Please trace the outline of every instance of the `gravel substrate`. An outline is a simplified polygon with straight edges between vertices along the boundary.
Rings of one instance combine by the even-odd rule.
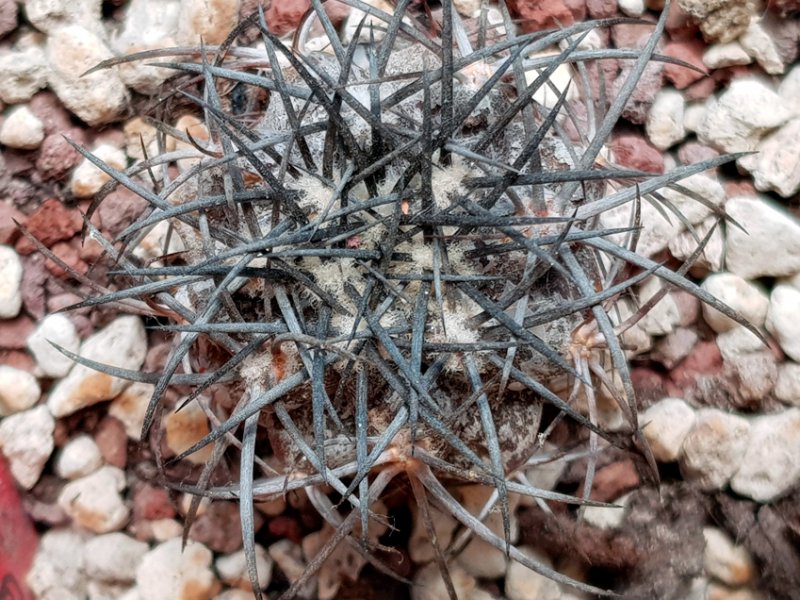
[[[767,346],[747,329],[681,291],[671,291],[627,335],[644,432],[662,471],[659,491],[632,457],[610,448],[599,461],[592,498],[621,506],[571,511],[555,503],[547,516],[533,503],[517,498],[512,533],[524,552],[578,579],[617,590],[632,598],[796,598],[800,584],[800,130],[800,3],[789,0],[778,2],[681,0],[674,2],[659,52],[697,67],[653,62],[626,107],[610,148],[615,164],[656,173],[725,153],[743,153],[734,163],[691,177],[664,194],[687,218],[666,220],[650,203],[643,203],[639,253],[671,265],[690,256],[696,242],[686,223],[702,238],[723,209],[731,220],[716,232],[690,275],[704,288],[743,314],[766,337]],[[75,292],[82,285],[17,230],[15,219],[64,264],[104,286],[109,281],[98,243],[79,234],[91,199],[109,179],[68,145],[68,137],[119,169],[143,159],[142,145],[154,152],[155,129],[137,116],[172,72],[133,64],[83,75],[97,63],[119,53],[223,41],[231,27],[261,4],[271,29],[282,35],[293,30],[308,3],[247,0],[0,0],[0,448],[41,539],[26,581],[35,598],[152,600],[252,598],[235,502],[204,503],[182,551],[182,520],[190,501],[156,484],[154,452],[137,441],[153,385],[126,381],[74,364],[50,343],[87,358],[129,370],[160,371],[170,343],[138,316],[117,314],[110,306],[57,312],[81,299]],[[343,544],[305,591],[308,598],[446,598],[424,528],[407,507],[388,498],[383,509],[410,531],[385,558],[419,585],[410,588],[385,578]],[[300,492],[258,507],[257,555],[261,588],[277,596],[333,534]],[[451,574],[460,598],[518,600],[583,597],[512,562],[479,540],[473,540],[453,563]],[[509,1],[525,32],[619,14],[655,22],[663,2],[636,0]],[[195,404],[164,416],[162,452],[168,457],[181,453],[211,430],[206,412]],[[105,236],[114,237],[147,206],[126,189],[116,189],[102,204],[91,221]],[[528,479],[540,487],[580,495],[586,460],[528,468]],[[641,24],[621,23],[592,33],[591,47],[641,47],[651,29]],[[625,79],[627,65],[610,60],[588,74],[613,95]],[[196,477],[212,449],[207,447],[170,468],[173,479]],[[146,261],[159,257],[167,233],[155,228],[137,250]],[[463,486],[461,501],[476,514],[488,496],[484,488]],[[173,125],[200,140],[209,135],[200,121],[188,114]],[[452,516],[436,513],[440,543],[447,543],[457,528]],[[605,227],[628,226],[630,206],[602,215]],[[609,428],[622,418],[611,401],[599,416]],[[480,7],[479,0],[460,0],[454,6],[467,17]],[[645,301],[661,284],[652,278],[637,290]],[[500,516],[492,513],[485,523],[502,536]],[[553,443],[576,433],[565,428],[554,433]],[[182,252],[181,241],[173,238],[169,252]],[[372,540],[386,540],[386,530],[375,531]],[[173,389],[169,400],[178,402],[182,391]]]

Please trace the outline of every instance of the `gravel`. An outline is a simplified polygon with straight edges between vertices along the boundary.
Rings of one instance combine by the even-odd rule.
[[[140,134],[150,156],[159,151],[155,128],[134,115],[138,93],[155,94],[173,70],[133,63],[84,75],[85,70],[116,54],[182,45],[221,43],[250,0],[28,0],[0,3],[0,145],[0,233],[0,335],[6,341],[0,350],[0,449],[34,516],[47,506],[60,515],[61,528],[41,522],[41,544],[26,582],[37,598],[210,599],[242,600],[253,597],[243,561],[237,504],[220,501],[206,507],[181,553],[182,523],[166,493],[145,511],[141,483],[155,478],[153,456],[137,444],[154,385],[128,382],[76,365],[52,345],[124,369],[158,372],[164,365],[163,338],[145,330],[142,318],[86,309],[70,315],[44,313],[78,288],[60,269],[32,254],[36,248],[16,231],[10,217],[20,220],[45,246],[106,285],[105,268],[80,237],[90,200],[109,178],[66,144],[65,134],[120,170],[143,158]],[[728,152],[757,151],[736,161],[739,169],[719,169],[694,176],[662,194],[687,216],[685,223],[643,201],[638,251],[657,260],[686,259],[723,210],[732,220],[717,229],[692,272],[702,286],[737,310],[765,335],[770,345],[715,310],[703,307],[703,319],[688,322],[673,291],[626,334],[636,366],[656,383],[638,418],[656,461],[676,464],[663,484],[667,504],[648,534],[670,537],[661,528],[679,535],[684,523],[670,494],[681,485],[683,502],[694,494],[723,505],[736,501],[754,521],[746,531],[775,531],[773,514],[800,490],[800,216],[796,207],[800,184],[800,69],[791,50],[792,18],[755,10],[754,3],[679,0],[660,51],[708,69],[708,74],[661,62],[650,66],[623,114],[630,123],[615,136],[614,159],[623,166],[659,171]],[[678,578],[691,583],[689,597],[789,597],[793,592],[754,549],[770,548],[776,563],[794,564],[774,533],[742,534],[724,520],[711,522],[701,504],[690,517],[694,535],[703,532],[706,553]],[[307,563],[311,546],[320,546],[332,534],[309,516],[308,499],[299,494],[270,503],[256,549],[263,590],[296,580]],[[573,598],[568,590],[516,564],[480,540],[472,540],[450,568],[460,598]],[[650,548],[636,528],[638,494],[653,491],[635,476],[629,509],[584,508],[584,522],[563,521],[569,531],[581,526],[583,548],[570,552],[528,546],[524,550],[545,564],[578,564],[594,543],[621,564],[625,553],[595,532],[613,528],[615,539]],[[425,528],[414,512],[412,537],[402,551],[414,599],[446,596]],[[655,15],[642,0],[541,3],[536,19],[597,17]],[[208,414],[196,402],[166,417],[159,448],[167,456],[181,452],[209,431]],[[106,235],[115,236],[147,207],[123,188],[107,197],[91,221]],[[524,469],[529,480],[543,489],[568,489],[585,463],[562,461]],[[330,565],[306,586],[305,597],[333,597],[342,591],[342,569]],[[582,47],[601,48],[627,37],[634,44],[647,28],[624,24],[586,38]],[[272,4],[266,15],[274,27],[289,31],[306,7],[289,1]],[[169,232],[158,228],[149,233],[137,257],[144,262],[158,260]],[[681,561],[669,555],[654,573],[631,567],[618,580],[652,575],[654,588]],[[458,530],[455,519],[432,508],[439,544],[446,546]],[[176,467],[176,478],[190,480],[211,455],[211,446]],[[204,144],[210,135],[192,114],[170,124]],[[612,100],[631,65],[608,63],[606,91]],[[603,215],[600,225],[625,228],[631,224],[631,206]],[[489,496],[480,489],[461,491],[475,514]],[[639,303],[651,296],[660,284],[653,278],[636,290]],[[503,535],[498,511],[485,519],[491,530]],[[171,235],[170,252],[186,251],[178,235]],[[479,2],[457,2],[459,11],[473,13]],[[168,136],[166,149],[190,147]],[[512,515],[513,538],[518,535],[517,508]],[[343,549],[334,555],[344,562],[353,556]],[[528,497],[519,503],[533,511],[536,503]],[[192,163],[180,160],[177,169],[184,172]]]

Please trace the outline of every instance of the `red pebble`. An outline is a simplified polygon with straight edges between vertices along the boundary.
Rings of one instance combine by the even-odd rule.
[[[573,24],[574,20],[573,13],[563,0],[551,0],[544,2],[537,0],[509,0],[508,6],[513,16],[519,20],[522,31],[526,33],[555,28],[559,26],[567,26]]]
[[[622,166],[637,169],[651,173],[664,173],[664,162],[662,153],[648,142],[642,135],[631,133],[619,134],[614,138],[611,146],[616,162]]]
[[[664,65],[664,74],[667,80],[671,81],[677,89],[683,89],[706,76],[707,70],[702,60],[703,55],[707,47],[701,40],[696,39],[673,41],[666,44],[663,51],[665,55],[680,60],[693,66],[700,71],[685,66],[668,63]]]
[[[672,370],[670,377],[674,383],[683,388],[692,387],[699,376],[718,374],[721,370],[722,366],[722,358],[716,342],[712,341],[702,341],[697,343],[687,357]]]
[[[268,521],[268,529],[270,534],[281,539],[287,539],[299,544],[302,540],[302,533],[300,525],[297,520],[289,516],[283,515],[279,515]]]
[[[27,227],[31,234],[46,246],[50,247],[57,242],[70,239],[81,230],[83,222],[82,218],[78,210],[69,208],[57,199],[51,198],[46,201],[29,216],[27,223]],[[35,248],[34,244],[26,238],[22,238],[16,243],[16,248],[19,253],[25,255],[33,253]]]

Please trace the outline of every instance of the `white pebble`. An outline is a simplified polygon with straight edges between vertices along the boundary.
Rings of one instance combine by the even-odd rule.
[[[748,353],[743,353],[728,359],[728,366],[735,372],[738,383],[736,394],[743,400],[753,405],[760,405],[773,389],[777,378],[777,369],[775,357],[772,352],[767,349],[763,349],[759,351]]]
[[[15,317],[19,314],[22,304],[21,288],[22,274],[22,264],[19,256],[14,249],[8,246],[0,245],[0,319],[10,319]]]
[[[708,583],[706,594],[702,599],[707,600],[764,600],[764,596],[758,591],[749,587],[733,587],[714,582]]]
[[[755,187],[760,191],[768,191],[773,190],[783,197],[788,198],[800,190],[800,148],[796,142],[800,134],[800,118],[794,118],[766,137],[760,142],[757,148],[758,154],[743,157],[738,160],[737,164],[749,171],[753,176]]]
[[[644,0],[618,0],[619,9],[626,15],[630,17],[637,17],[643,15],[645,11],[645,4]]]
[[[509,564],[505,581],[505,594],[508,600],[529,600],[533,598],[537,600],[560,600],[562,596],[562,591],[558,583],[544,576],[529,569],[520,563],[512,560]],[[524,546],[519,549],[533,560],[548,567],[553,567],[550,558],[540,551],[530,547]]]
[[[566,63],[561,63],[552,73],[544,84],[533,94],[533,100],[548,109],[553,109],[556,105],[562,95],[566,92],[566,100],[576,99],[578,95],[577,87],[572,87],[572,73]],[[526,71],[526,80],[529,85],[544,73],[545,68]],[[548,52],[533,53],[529,57],[534,60],[539,59],[543,59],[553,54]],[[566,112],[562,110],[559,116],[560,119],[566,118]]]
[[[731,480],[731,488],[738,493],[760,502],[771,502],[795,486],[800,480],[800,409],[793,408],[783,412],[757,417],[752,424],[749,443],[739,469]]]
[[[674,298],[670,293],[666,293],[644,317],[639,322],[640,327],[651,336],[659,336],[669,334],[680,324],[681,318],[680,311]],[[657,294],[664,285],[658,277],[649,277],[639,289],[640,301],[644,303]]]
[[[665,88],[658,92],[652,105],[649,110],[645,124],[647,135],[652,144],[661,150],[665,150],[684,139],[687,134],[683,124],[685,104],[684,96],[677,90]]]
[[[788,107],[793,117],[800,117],[800,64],[793,68],[784,76],[778,89],[778,93],[781,99]]]
[[[126,51],[129,46],[138,44],[153,45],[170,38],[178,27],[181,0],[131,0],[126,6],[119,34],[112,42],[115,49],[120,52]]]
[[[788,361],[778,366],[778,374],[774,392],[775,397],[782,402],[791,405],[800,406],[800,364]]]
[[[800,272],[800,223],[795,217],[761,197],[745,196],[737,196],[729,199],[725,206],[726,213],[743,226],[747,231],[742,231],[736,227],[729,227],[727,233],[727,243],[726,264],[729,271],[747,279],[753,279],[766,276],[780,277],[793,275]]]
[[[139,539],[149,541],[163,542],[182,535],[184,530],[182,524],[174,519],[166,519],[144,520],[139,520],[128,527],[128,530]]]
[[[737,41],[721,44],[715,44],[707,48],[703,56],[703,63],[710,69],[715,69],[737,65],[745,65],[751,63],[752,58]]]
[[[750,425],[744,418],[716,409],[702,409],[697,411],[695,423],[684,440],[679,461],[681,472],[686,480],[694,482],[702,490],[715,490],[723,488],[738,469],[747,447],[749,437]]]
[[[673,462],[678,459],[684,441],[695,422],[695,411],[681,398],[665,398],[647,409],[640,417],[640,421],[643,425],[643,432],[656,459],[665,462]]]
[[[430,541],[430,537],[427,533],[424,522],[421,515],[417,515],[413,520],[412,532],[408,545],[408,550],[411,560],[419,564],[428,562],[435,559],[435,553]],[[431,517],[438,542],[444,546],[448,546],[459,523],[450,515],[444,513],[431,506]]]
[[[730,362],[739,357],[764,350],[764,344],[757,336],[744,326],[738,325],[717,335],[716,342],[724,361]]]
[[[471,575],[477,578],[494,579],[502,577],[507,567],[507,560],[504,552],[491,545],[483,539],[473,537],[458,557],[458,563]],[[458,488],[462,506],[473,515],[478,516],[492,495],[494,490],[490,487],[481,485],[466,485]],[[502,515],[499,504],[495,504],[495,508],[488,513],[483,522],[490,531],[501,538],[505,536]],[[516,543],[519,535],[519,526],[515,515],[519,497],[512,494],[509,498],[510,518],[510,543]],[[416,519],[421,520],[418,514]]]
[[[641,326],[638,321],[636,324],[622,333],[621,340],[628,356],[637,356],[651,350],[653,346],[653,339]],[[619,317],[621,322],[631,317],[636,311],[634,304],[630,298],[620,298],[617,302],[615,309],[619,311]]]
[[[194,140],[202,142],[209,140],[210,136],[208,129],[203,120],[191,114],[181,116],[175,123],[174,126],[178,131],[186,133],[191,136]],[[198,158],[185,158],[177,160],[177,164],[179,171],[183,173],[200,163]],[[191,150],[194,148],[190,143],[179,140],[173,138],[176,151]]]
[[[149,50],[178,46],[173,37],[178,28],[179,15],[182,2],[173,0],[133,0],[127,4],[119,33],[111,42],[114,49],[122,55]],[[120,78],[129,87],[145,95],[154,95],[167,78],[173,74],[169,70],[151,65],[158,60],[149,61],[137,61],[119,65]]]
[[[130,370],[138,370],[143,364],[147,349],[147,337],[141,318],[134,316],[121,316],[101,330],[84,341],[79,352],[80,356],[107,365]],[[103,401],[110,400],[120,394],[128,385],[128,381],[96,371],[84,365],[76,364],[67,376],[57,384],[50,394],[47,404],[53,415],[59,418],[73,413],[81,409]]]
[[[35,485],[41,475],[42,471],[54,448],[53,434],[55,426],[55,421],[45,405],[41,405],[31,409],[16,413],[0,420],[0,449],[8,460],[11,472],[18,484],[25,489],[30,489]]]
[[[135,585],[116,599],[117,600],[146,600],[140,595],[137,587]]]
[[[135,580],[137,568],[143,556],[149,549],[147,544],[120,532],[114,532],[91,538],[85,545],[85,564],[84,569],[88,576],[96,580],[111,582],[131,582]]]
[[[216,570],[223,582],[230,586],[251,590],[251,583],[248,575],[246,559],[244,549],[240,551],[217,558],[215,562]],[[261,589],[266,589],[270,584],[273,562],[263,547],[256,544],[255,551],[259,585]]]
[[[121,421],[129,438],[133,440],[138,440],[141,434],[147,407],[155,389],[153,384],[134,382],[113,400],[109,406],[108,414]]]
[[[110,180],[110,176],[96,166],[85,157],[73,173],[70,184],[72,193],[78,198],[88,198],[97,193],[106,182]],[[93,155],[104,162],[109,166],[117,170],[124,170],[127,164],[125,152],[108,144],[102,144],[92,151]]]
[[[649,202],[641,203],[641,218],[642,228],[637,246],[637,253],[646,256],[651,256],[667,248],[669,244],[684,228],[683,224],[674,217],[665,218],[661,211],[653,206]],[[697,174],[682,180],[681,185],[702,198],[709,206],[721,206],[726,197],[725,191],[715,176],[704,174]],[[676,190],[664,189],[661,193],[672,205],[684,215],[685,220],[694,225],[700,223],[712,214],[708,207],[689,196]],[[601,223],[608,227],[625,227],[629,225],[634,208],[628,204],[601,214]]]
[[[80,345],[80,339],[73,323],[68,317],[62,314],[53,314],[45,317],[27,340],[27,346],[37,362],[38,371],[45,377],[58,378],[66,376],[74,365],[73,361],[53,346],[51,342],[73,353],[77,353]]]
[[[131,586],[114,582],[105,582],[93,580],[89,580],[87,584],[87,600],[121,600],[127,593],[135,592],[135,588],[131,588]]]
[[[24,0],[25,10],[28,20],[38,29],[43,32],[50,33],[67,23],[77,23],[102,32],[101,19],[101,0]]]
[[[17,52],[5,52],[0,57],[0,100],[9,104],[27,102],[34,94],[47,85],[48,66],[43,48],[33,45]]]
[[[794,360],[800,362],[800,318],[798,318],[798,307],[800,307],[800,290],[790,286],[781,284],[774,288],[771,295],[766,321],[766,328],[774,336],[785,353]]]
[[[544,490],[553,490],[556,486],[567,467],[567,460],[556,459],[529,467],[525,471],[525,475],[531,486]],[[558,455],[560,452],[558,447],[546,441],[541,451],[543,456],[554,455]],[[535,504],[535,501],[526,496],[520,499],[520,503],[524,505],[528,499]],[[534,460],[539,455],[534,455]]]
[[[36,598],[68,599],[73,597],[81,599],[85,598],[87,581],[83,569],[85,536],[78,532],[68,529],[51,529],[42,535],[38,549],[26,578],[26,583]]]
[[[759,17],[753,16],[747,29],[738,39],[741,46],[767,73],[775,75],[784,73],[785,68],[778,49],[773,39],[772,33],[764,26],[763,22]]]
[[[192,598],[196,600],[209,600],[214,597],[219,588],[219,584],[211,568],[213,557],[211,551],[199,542],[190,539],[183,550],[180,536],[162,543],[144,555],[137,570],[136,581],[141,597],[150,600],[173,600],[177,598]]]
[[[436,563],[430,563],[415,573],[414,582],[411,588],[411,600],[438,600],[448,597],[447,588]],[[476,580],[458,565],[450,564],[447,568],[458,598],[471,600],[477,586]]]
[[[198,402],[206,400],[201,398],[194,400],[181,408],[182,400],[178,402],[174,411],[164,417],[163,424],[165,435],[166,445],[174,455],[181,454],[203,438],[210,432],[208,417]],[[186,457],[186,460],[196,464],[204,464],[210,457],[213,452],[213,444],[209,444]]]
[[[150,262],[165,255],[182,252],[185,250],[185,246],[181,238],[168,221],[162,220],[151,229],[137,245],[133,252],[134,256],[145,262]]]
[[[671,333],[658,340],[650,357],[670,370],[687,357],[698,341],[699,337],[694,329],[683,327],[678,327]]]
[[[44,138],[44,130],[42,121],[27,107],[23,105],[11,110],[0,128],[0,143],[11,148],[26,150],[32,150],[39,147]]]
[[[624,520],[626,512],[626,506],[630,498],[630,494],[625,494],[619,498],[614,502],[614,506],[585,506],[580,509],[579,513],[584,521],[591,526],[601,529],[614,529],[620,527]]]
[[[262,502],[256,502],[254,505],[257,510],[265,515],[273,517],[277,516],[283,513],[286,509],[287,504],[285,498],[279,497],[274,499]]]
[[[121,469],[107,465],[86,476],[66,484],[59,495],[58,504],[73,520],[74,524],[98,533],[106,533],[121,529],[128,520],[130,511],[121,493],[126,487],[125,473]]]
[[[791,114],[788,107],[776,93],[763,81],[753,78],[742,78],[732,81],[727,90],[717,99],[711,98],[706,104],[705,118],[697,131],[700,141],[725,152],[738,152],[755,150],[761,137],[771,129],[778,127],[787,121]]]
[[[146,149],[148,158],[158,154],[158,130],[152,125],[146,121],[141,117],[134,117],[125,122],[123,128],[123,132],[125,136],[125,154],[130,158],[138,161],[144,159]],[[171,136],[166,138],[166,144],[164,150],[169,151],[174,150],[174,145],[175,139]],[[141,147],[143,142],[145,150]]]
[[[252,600],[253,596],[252,591],[247,591],[240,589],[229,589],[224,591],[220,594],[216,596],[215,600]]]
[[[281,571],[288,581],[292,583],[301,577],[306,567],[302,557],[303,553],[299,545],[287,539],[283,539],[270,545],[268,549],[268,554]],[[311,598],[316,596],[315,590],[317,582],[312,577],[301,590],[297,595],[301,598]]]
[[[102,466],[103,460],[98,446],[90,436],[84,434],[76,437],[69,441],[61,450],[56,460],[55,469],[58,476],[65,479],[76,479],[91,474]]]
[[[693,102],[686,105],[686,110],[683,111],[683,125],[686,129],[686,131],[697,132],[703,124],[706,117],[706,105],[701,102]]]
[[[737,311],[750,323],[756,327],[763,326],[769,304],[769,299],[765,291],[741,277],[731,273],[715,273],[706,278],[701,287],[722,302]],[[737,322],[704,303],[702,307],[705,322],[718,333],[729,330],[737,326]]]
[[[326,558],[317,574],[317,600],[333,600],[339,596],[339,590],[344,582],[357,580],[362,569],[368,562],[355,548],[348,544],[337,544],[332,553]],[[335,530],[330,524],[326,523],[323,528],[304,537],[301,544],[304,555],[309,562],[317,556],[327,542],[334,536]],[[377,518],[370,520],[367,539],[370,543],[376,544],[379,538],[387,529],[386,524]],[[386,508],[379,502],[370,506],[370,510],[375,510],[376,515],[386,516]],[[359,535],[359,531],[354,531],[355,536]]]
[[[709,600],[708,590],[709,584],[707,577],[693,577],[690,582],[686,598],[686,600]],[[728,597],[724,600],[730,600]]]
[[[110,122],[118,118],[128,105],[129,97],[128,91],[115,70],[107,69],[88,74],[84,73],[104,60],[114,56],[97,34],[80,25],[65,25],[54,29],[47,37],[46,50],[47,58],[51,68],[48,78],[49,85],[65,106],[69,110],[88,124],[94,126]]]
[[[753,579],[756,573],[754,564],[748,552],[744,547],[735,545],[727,533],[720,529],[712,527],[704,527],[703,534],[706,544],[704,554],[704,567],[707,575],[713,577],[722,582],[731,585],[738,586],[746,584]]]
[[[181,0],[181,9],[178,19],[178,29],[175,37],[179,45],[195,45],[201,42],[208,44],[221,44],[238,22],[240,0]]]
[[[480,8],[481,4],[480,0],[453,0],[453,5],[460,15],[468,18],[476,16],[480,14]]]
[[[694,232],[685,231],[680,233],[669,241],[668,247],[671,255],[682,261],[688,260],[698,248],[698,239],[704,239],[712,227],[716,227],[701,254],[696,260],[692,267],[693,274],[697,271],[715,272],[722,269],[724,252],[724,237],[722,229],[716,223],[716,217],[709,217],[694,227]]]
[[[38,401],[41,396],[40,387],[35,377],[26,371],[5,365],[0,365],[0,417],[4,417],[33,407]]]

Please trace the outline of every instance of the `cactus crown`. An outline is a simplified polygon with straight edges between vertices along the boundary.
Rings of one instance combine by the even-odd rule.
[[[161,132],[182,141],[183,150],[163,151],[121,172],[80,151],[113,178],[93,203],[92,212],[114,186],[123,185],[147,200],[151,207],[114,240],[104,240],[86,219],[87,232],[103,244],[122,283],[117,291],[100,290],[79,306],[107,303],[157,318],[151,325],[174,333],[175,344],[162,373],[133,373],[73,357],[113,375],[156,383],[142,437],[150,441],[168,385],[192,386],[188,399],[218,417],[213,431],[173,461],[213,443],[214,452],[195,484],[168,482],[199,497],[239,499],[251,580],[259,598],[254,549],[254,502],[301,488],[336,532],[285,594],[296,594],[343,540],[381,571],[391,571],[375,555],[375,541],[367,537],[373,506],[392,479],[405,473],[420,517],[428,528],[449,595],[456,598],[446,564],[467,538],[441,548],[433,534],[430,504],[451,513],[466,529],[537,572],[592,593],[607,593],[566,577],[520,552],[510,541],[510,494],[589,505],[594,462],[602,442],[648,454],[638,428],[632,386],[620,334],[653,305],[652,300],[624,321],[614,309],[615,301],[651,274],[689,292],[734,318],[738,316],[683,276],[635,253],[640,200],[672,208],[657,191],[731,158],[725,157],[655,175],[617,167],[604,156],[604,146],[642,72],[654,56],[667,9],[642,51],[588,48],[582,43],[592,30],[620,20],[581,23],[555,31],[518,35],[504,6],[465,22],[446,0],[438,11],[409,11],[410,0],[399,0],[393,15],[356,0],[343,0],[354,9],[344,28],[335,29],[319,0],[315,0],[291,48],[267,30],[262,12],[251,16],[220,47],[170,51],[183,62],[158,63],[185,74],[177,81],[199,85],[202,95],[176,91],[204,114],[208,141],[158,123]],[[589,429],[589,467],[583,499],[537,489],[514,471],[539,458],[550,428],[540,427],[544,405]],[[629,77],[616,98],[592,97],[587,69],[609,57],[632,61]],[[134,253],[146,233],[165,223],[186,249],[147,265]],[[494,491],[482,514],[475,517],[458,502],[446,485],[453,481],[488,484]],[[625,422],[613,432],[598,422],[595,396],[612,396]],[[232,90],[269,96],[259,114],[235,114]],[[632,206],[629,227],[600,228],[597,215],[628,203]],[[213,474],[224,457],[241,465],[238,482],[215,485]],[[234,407],[209,407],[202,393],[223,384],[231,390]],[[497,504],[502,515],[503,534],[491,531],[481,520]],[[235,39],[248,28],[259,34],[257,47],[236,46]],[[276,474],[262,459],[268,447],[283,467]],[[165,52],[124,57],[99,66],[163,56]],[[573,75],[570,85],[557,86],[555,74],[564,69]],[[556,394],[551,382],[567,376],[568,393]],[[587,111],[583,121],[574,111],[580,102]],[[589,410],[576,409],[578,395],[584,398]]]

